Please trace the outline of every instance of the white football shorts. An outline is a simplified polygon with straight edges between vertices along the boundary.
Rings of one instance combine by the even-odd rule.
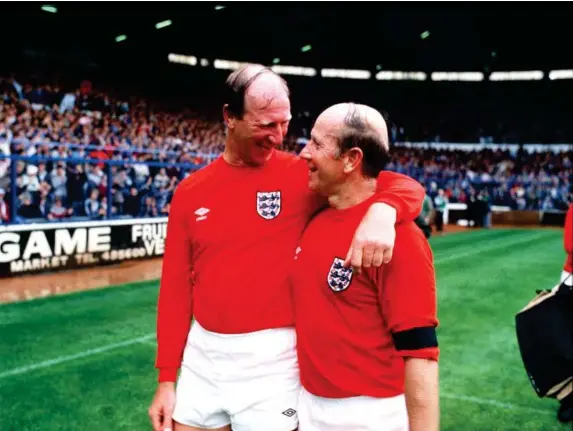
[[[404,395],[388,398],[376,398],[364,396],[337,399],[318,397],[302,389],[299,401],[299,431],[409,431],[408,418],[405,399]]]
[[[298,424],[298,402],[300,394],[300,384],[298,363],[296,351],[296,334],[294,328],[273,329],[244,334],[231,335],[214,333],[206,330],[195,320],[189,334],[176,391],[176,404],[173,416],[175,421],[184,425],[207,429],[215,429],[231,424],[233,431],[291,431],[296,429]]]

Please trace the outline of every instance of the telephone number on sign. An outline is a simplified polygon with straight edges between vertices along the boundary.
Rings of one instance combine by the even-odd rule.
[[[102,259],[106,261],[110,261],[130,259],[138,258],[143,257],[147,255],[145,248],[142,247],[140,248],[124,249],[107,251],[102,254]]]

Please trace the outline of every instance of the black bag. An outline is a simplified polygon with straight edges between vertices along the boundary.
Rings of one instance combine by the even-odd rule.
[[[573,289],[562,282],[558,287],[551,290],[539,292],[537,296],[522,310],[518,312],[515,318],[517,338],[522,360],[529,379],[535,391],[539,397],[555,398],[560,400],[573,391]]]

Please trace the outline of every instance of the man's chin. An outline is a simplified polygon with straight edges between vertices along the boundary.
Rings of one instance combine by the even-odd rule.
[[[318,194],[323,195],[325,196],[318,184],[314,181],[310,180],[308,183],[308,188],[312,191]]]
[[[270,151],[261,152],[257,154],[251,154],[249,158],[249,162],[248,164],[252,166],[262,166],[266,164],[271,158],[273,154],[274,150],[268,150]]]
[[[263,148],[258,152],[255,157],[257,162],[261,164],[263,164],[267,162],[272,156],[275,150],[274,148]]]

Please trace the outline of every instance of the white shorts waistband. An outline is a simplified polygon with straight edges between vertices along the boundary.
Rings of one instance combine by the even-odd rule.
[[[277,350],[282,351],[286,349],[292,349],[296,348],[296,332],[294,328],[280,328],[263,330],[249,333],[237,334],[223,334],[209,331],[202,327],[198,321],[195,321],[191,328],[188,341],[190,344],[194,344],[202,348],[205,347],[216,349],[220,348],[230,353],[252,352],[254,349]]]

